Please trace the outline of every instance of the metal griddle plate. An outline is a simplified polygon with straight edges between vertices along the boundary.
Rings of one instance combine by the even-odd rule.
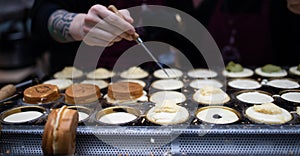
[[[215,155],[222,155],[220,154],[232,155],[300,155],[300,118],[294,114],[295,120],[289,123],[282,125],[274,125],[252,124],[245,118],[236,123],[227,125],[215,125],[210,128],[198,122],[194,122],[190,127],[170,126],[159,126],[142,124],[138,126],[89,126],[79,125],[77,130],[76,147],[76,151],[75,155],[145,155]],[[6,154],[19,155],[42,155],[41,144],[44,125],[2,125],[0,140],[0,155]],[[192,103],[191,96],[194,90],[187,86],[184,91],[188,99],[187,102],[189,105],[181,104],[193,113],[197,109],[188,107]],[[237,110],[241,113],[249,106],[245,105],[234,105],[237,101],[233,98],[231,103],[226,105]],[[289,107],[279,99],[280,106],[290,111],[294,111],[295,106]],[[274,92],[274,90],[265,86],[265,91]],[[227,90],[228,93],[232,95],[237,90]],[[184,83],[189,84],[191,80],[184,80]]]
[[[158,128],[157,126],[148,126],[120,127],[104,126],[106,127],[78,126],[77,133],[76,155],[89,155],[93,154],[100,155],[153,155],[197,155],[201,154],[206,155],[232,154],[241,155],[300,155],[300,125],[281,125],[275,126],[251,124],[245,125],[236,124],[234,125],[214,125],[211,129],[207,130],[201,126],[193,126],[186,128],[167,126]],[[42,155],[41,144],[41,139],[43,131],[43,126],[29,126],[25,125],[13,126],[5,126],[2,127],[2,133],[0,139],[0,154],[26,155],[33,154]],[[108,139],[111,144],[117,144],[118,148],[105,143]],[[165,144],[165,142],[170,140],[174,137],[177,137],[170,143]],[[102,140],[95,136],[101,136]]]

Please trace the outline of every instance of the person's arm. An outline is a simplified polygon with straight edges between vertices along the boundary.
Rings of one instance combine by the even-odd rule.
[[[120,41],[121,39],[132,40],[134,39],[131,36],[135,31],[134,27],[130,24],[134,21],[133,20],[127,10],[120,10],[124,17],[124,19],[121,18],[114,13],[109,10],[105,7],[101,5],[93,5],[89,10],[87,14],[81,13],[77,14],[69,12],[65,10],[60,9],[53,12],[49,18],[48,23],[48,30],[53,39],[57,41],[62,43],[83,40],[86,44],[94,46],[109,46],[116,42]]]
[[[31,37],[32,39],[30,43],[32,44],[30,47],[36,54],[38,56],[50,48],[50,47],[54,41],[52,37],[50,35],[47,26],[48,28],[48,20],[51,14],[56,10],[61,9],[61,6],[55,3],[49,2],[51,1],[41,0],[35,0],[32,8],[30,13],[31,21],[32,19],[31,26]]]
[[[70,32],[70,27],[72,20],[73,22],[76,15],[78,14],[72,13],[67,12],[69,11],[64,10],[60,9],[62,10],[58,10],[51,14],[51,15],[48,21],[48,31],[52,38],[58,42],[62,42],[62,43],[75,41],[76,40],[75,37],[72,36]]]

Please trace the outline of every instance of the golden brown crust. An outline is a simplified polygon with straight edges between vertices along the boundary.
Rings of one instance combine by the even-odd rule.
[[[78,114],[76,110],[68,109],[64,106],[63,109],[60,113],[60,109],[53,110],[50,114],[48,118],[48,120],[44,128],[44,131],[42,141],[42,149],[44,154],[47,155],[51,155],[56,154],[65,155],[74,154],[75,152],[76,135],[76,131],[78,120]],[[58,123],[55,122],[58,121]],[[59,118],[58,120],[56,119]],[[57,126],[56,128],[54,127]]]
[[[46,84],[40,84],[27,88],[24,92],[24,102],[34,104],[42,103],[46,103],[51,102],[57,100],[60,96],[59,90],[57,86],[56,85]]]
[[[98,86],[90,84],[76,84],[67,88],[65,92],[65,102],[71,104],[85,104],[97,101],[101,96],[100,90]]]
[[[44,154],[47,155],[52,155],[53,153],[53,148],[52,144],[53,140],[53,132],[54,128],[55,120],[57,116],[57,113],[58,109],[53,110],[50,114],[49,113],[48,119],[44,127],[44,130],[42,138],[42,149]]]
[[[59,126],[57,132],[57,136],[55,139],[55,140],[57,144],[54,155],[55,154],[71,154],[75,153],[75,149],[76,131],[78,120],[78,114],[76,110],[69,109],[65,109],[61,117]]]
[[[143,88],[140,84],[132,82],[117,82],[108,86],[108,97],[115,100],[129,100],[138,98],[142,96],[143,94]]]

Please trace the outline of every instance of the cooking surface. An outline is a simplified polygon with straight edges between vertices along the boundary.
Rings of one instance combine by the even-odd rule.
[[[193,101],[192,96],[195,91],[193,88],[189,87],[189,83],[195,79],[187,77],[186,74],[181,79],[185,85],[180,91],[186,96],[187,100],[179,105],[187,108],[191,114],[190,118],[186,123],[172,126],[159,126],[144,120],[140,120],[136,123],[132,125],[120,126],[108,126],[99,124],[94,122],[90,119],[87,126],[80,124],[77,129],[76,150],[75,155],[85,155],[96,154],[101,155],[105,154],[116,155],[120,154],[125,155],[148,155],[152,154],[157,155],[173,154],[178,155],[195,155],[201,153],[206,155],[233,154],[262,155],[266,154],[277,155],[300,155],[300,134],[300,125],[299,116],[294,113],[292,113],[294,118],[292,121],[282,125],[273,125],[255,124],[248,120],[244,115],[245,109],[251,105],[239,102],[235,97],[235,93],[242,90],[232,88],[223,84],[232,100],[224,105],[239,111],[242,115],[242,119],[234,124],[220,125],[212,125],[203,123],[195,118],[193,113],[199,108],[206,107]],[[41,145],[41,139],[44,126],[40,123],[36,125],[2,125],[0,140],[0,154],[42,154]],[[287,103],[278,97],[275,96],[275,103],[291,112],[294,112],[296,107],[295,103]],[[144,113],[154,105],[150,101],[143,103],[137,103],[130,106],[139,109]],[[158,79],[151,77],[142,80],[147,83],[146,90],[151,94],[160,90],[150,89],[151,83]],[[265,91],[278,96],[280,90],[264,85],[259,89]],[[101,101],[102,107],[110,107],[111,105]],[[262,83],[262,78],[254,76],[252,78]],[[9,109],[6,105],[1,111]],[[218,80],[218,77],[214,79]]]

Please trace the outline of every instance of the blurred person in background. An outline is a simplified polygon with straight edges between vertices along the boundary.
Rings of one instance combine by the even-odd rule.
[[[226,63],[233,61],[241,63],[246,66],[261,66],[265,64],[270,63],[285,66],[292,66],[299,64],[300,56],[300,46],[297,39],[300,35],[299,26],[300,28],[300,16],[293,13],[291,11],[296,13],[299,8],[299,0],[215,0],[191,0],[187,1],[175,0],[170,0],[168,5],[188,13],[201,22],[206,27],[213,37],[221,50],[224,61]],[[192,48],[188,51],[193,51],[195,52],[186,53],[193,55],[197,51]],[[191,57],[191,59],[196,59],[196,57]]]

